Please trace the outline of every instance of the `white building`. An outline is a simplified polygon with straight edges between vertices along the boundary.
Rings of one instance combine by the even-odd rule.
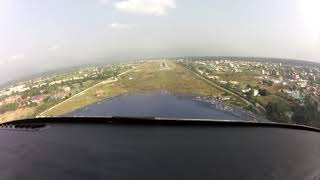
[[[19,86],[10,87],[9,90],[11,92],[23,92],[30,89],[29,87],[25,87],[25,85],[17,85]]]
[[[307,81],[302,81],[297,83],[300,87],[305,88],[307,85]]]
[[[256,89],[254,89],[253,92],[253,96],[259,96],[259,91]]]
[[[70,92],[71,90],[71,88],[69,87],[64,87],[64,91],[66,92]]]
[[[224,81],[223,80],[219,81],[221,84],[227,84],[227,81]]]

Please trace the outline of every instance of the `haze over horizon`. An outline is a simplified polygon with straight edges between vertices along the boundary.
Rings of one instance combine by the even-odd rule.
[[[26,75],[64,67],[90,63],[94,63],[97,58],[106,58],[106,64],[109,60],[177,56],[250,56],[301,59],[320,63],[320,2],[316,0],[271,0],[267,1],[251,0],[234,1],[230,0],[205,0],[201,1],[181,0],[80,0],[76,1],[50,0],[37,1],[33,0],[26,1],[20,0],[0,0],[0,83],[7,82]]]

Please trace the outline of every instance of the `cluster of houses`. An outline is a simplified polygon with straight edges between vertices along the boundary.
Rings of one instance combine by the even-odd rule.
[[[117,71],[122,68],[132,67],[132,64],[124,63],[123,64],[111,65],[107,65],[91,67],[87,67],[83,68],[73,71],[65,73],[58,73],[29,80],[15,84],[0,90],[0,106],[12,104],[18,105],[20,107],[32,106],[36,104],[41,104],[47,99],[59,100],[67,98],[73,93],[76,92],[78,87],[82,87],[82,82],[93,79],[110,75],[110,71]],[[97,96],[101,96],[104,92],[97,92]],[[72,88],[74,90],[71,92]]]
[[[34,104],[39,104],[43,103],[46,98],[56,99],[57,100],[66,98],[69,94],[71,90],[71,88],[69,87],[62,87],[61,90],[51,94],[43,94],[32,96],[25,96],[27,97],[20,95],[11,95],[7,96],[4,98],[0,99],[0,106],[6,105],[9,104],[18,104],[19,107],[25,107]]]
[[[309,94],[320,98],[320,68],[318,67],[301,66],[297,65],[289,64],[276,63],[262,62],[240,61],[222,60],[211,61],[207,60],[197,60],[195,61],[188,61],[187,64],[194,66],[198,73],[223,85],[228,84],[236,85],[239,83],[235,80],[231,81],[227,81],[220,78],[217,74],[224,73],[251,72],[255,74],[260,83],[265,85],[266,82],[271,85],[278,85],[282,87],[279,91],[280,91],[297,100],[302,100],[305,96]],[[259,96],[259,91],[256,89],[245,88],[240,90],[243,93],[247,93],[252,90],[254,96]],[[296,88],[294,91],[292,88],[294,85]],[[317,81],[319,83],[313,83]],[[180,60],[181,62],[184,60]]]

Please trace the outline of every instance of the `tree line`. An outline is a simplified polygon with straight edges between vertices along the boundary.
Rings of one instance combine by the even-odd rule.
[[[266,108],[267,112],[266,111],[267,118],[273,121],[283,123],[291,123],[310,126],[319,127],[320,127],[320,120],[319,103],[315,101],[309,96],[305,99],[304,105],[301,105],[297,106],[293,109],[293,113],[290,119],[290,115],[287,113],[289,109],[279,103],[275,102],[270,102],[267,106]]]

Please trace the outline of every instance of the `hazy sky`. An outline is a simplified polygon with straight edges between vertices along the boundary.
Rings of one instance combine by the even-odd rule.
[[[314,0],[201,0],[107,0],[0,0],[0,71],[1,81],[7,81],[25,72],[38,72],[53,68],[92,62],[98,57],[106,57],[106,63],[110,59],[119,59],[145,57],[204,55],[249,56],[260,56],[304,59],[313,61],[320,62],[320,0]]]

